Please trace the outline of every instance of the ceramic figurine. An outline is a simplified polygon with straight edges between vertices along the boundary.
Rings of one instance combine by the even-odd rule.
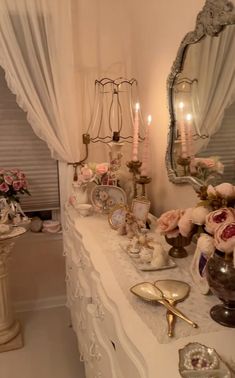
[[[138,236],[142,227],[143,227],[142,223],[136,220],[135,216],[131,212],[127,212],[126,214],[125,221],[118,229],[118,233],[121,235],[127,235],[128,238],[131,239],[135,236]]]
[[[140,260],[143,263],[151,263],[152,259],[152,253],[153,253],[152,249],[146,248],[148,247],[143,246],[141,249],[139,254]]]
[[[157,243],[154,247],[151,263],[151,265],[155,267],[156,268],[161,268],[166,265],[168,264],[168,256],[165,251],[161,244]]]

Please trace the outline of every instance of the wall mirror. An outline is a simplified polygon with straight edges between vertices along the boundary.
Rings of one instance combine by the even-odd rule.
[[[197,17],[195,30],[186,34],[180,45],[167,82],[170,120],[166,158],[166,162],[169,179],[175,183],[191,183],[196,190],[202,185],[211,184],[215,185],[221,182],[230,182],[235,185],[235,53],[235,11],[233,3],[226,0],[206,0],[204,7]]]

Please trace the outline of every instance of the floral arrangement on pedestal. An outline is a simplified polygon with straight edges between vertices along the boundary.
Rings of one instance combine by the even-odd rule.
[[[27,193],[26,194],[30,195],[30,194],[27,187],[26,177],[24,173],[18,169],[0,169],[0,196],[2,196],[7,199],[7,203],[13,200],[19,202],[19,195]]]
[[[22,219],[28,219],[21,208],[20,203],[20,195],[26,194],[30,195],[27,185],[26,176],[21,170],[17,169],[5,169],[1,168],[0,171],[0,223],[6,223],[10,220],[15,224],[20,223]]]

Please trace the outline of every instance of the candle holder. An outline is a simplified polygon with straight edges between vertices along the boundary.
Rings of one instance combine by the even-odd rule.
[[[126,163],[126,164],[129,169],[129,172],[131,172],[133,176],[133,182],[134,194],[134,198],[138,197],[137,196],[137,175],[141,174],[140,173],[140,168],[142,164],[139,160],[135,161],[132,160]]]
[[[177,164],[183,167],[184,171],[184,176],[185,176],[189,175],[190,171],[189,167],[190,165],[191,159],[190,157],[186,157],[178,156],[177,160]]]
[[[140,176],[137,180],[136,178],[136,183],[141,185],[142,187],[142,196],[145,197],[146,197],[146,192],[145,187],[147,183],[148,185],[151,181],[152,180],[151,177],[147,176]]]

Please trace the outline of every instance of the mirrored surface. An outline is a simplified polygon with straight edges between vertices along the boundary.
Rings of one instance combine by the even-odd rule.
[[[166,160],[169,178],[176,183],[192,183],[195,188],[211,183],[216,185],[220,182],[231,182],[235,184],[235,154],[233,146],[235,138],[235,14],[233,5],[225,0],[216,0],[212,2],[208,0],[198,16],[195,30],[187,34],[181,44],[168,81],[168,88],[170,119],[170,127]]]

